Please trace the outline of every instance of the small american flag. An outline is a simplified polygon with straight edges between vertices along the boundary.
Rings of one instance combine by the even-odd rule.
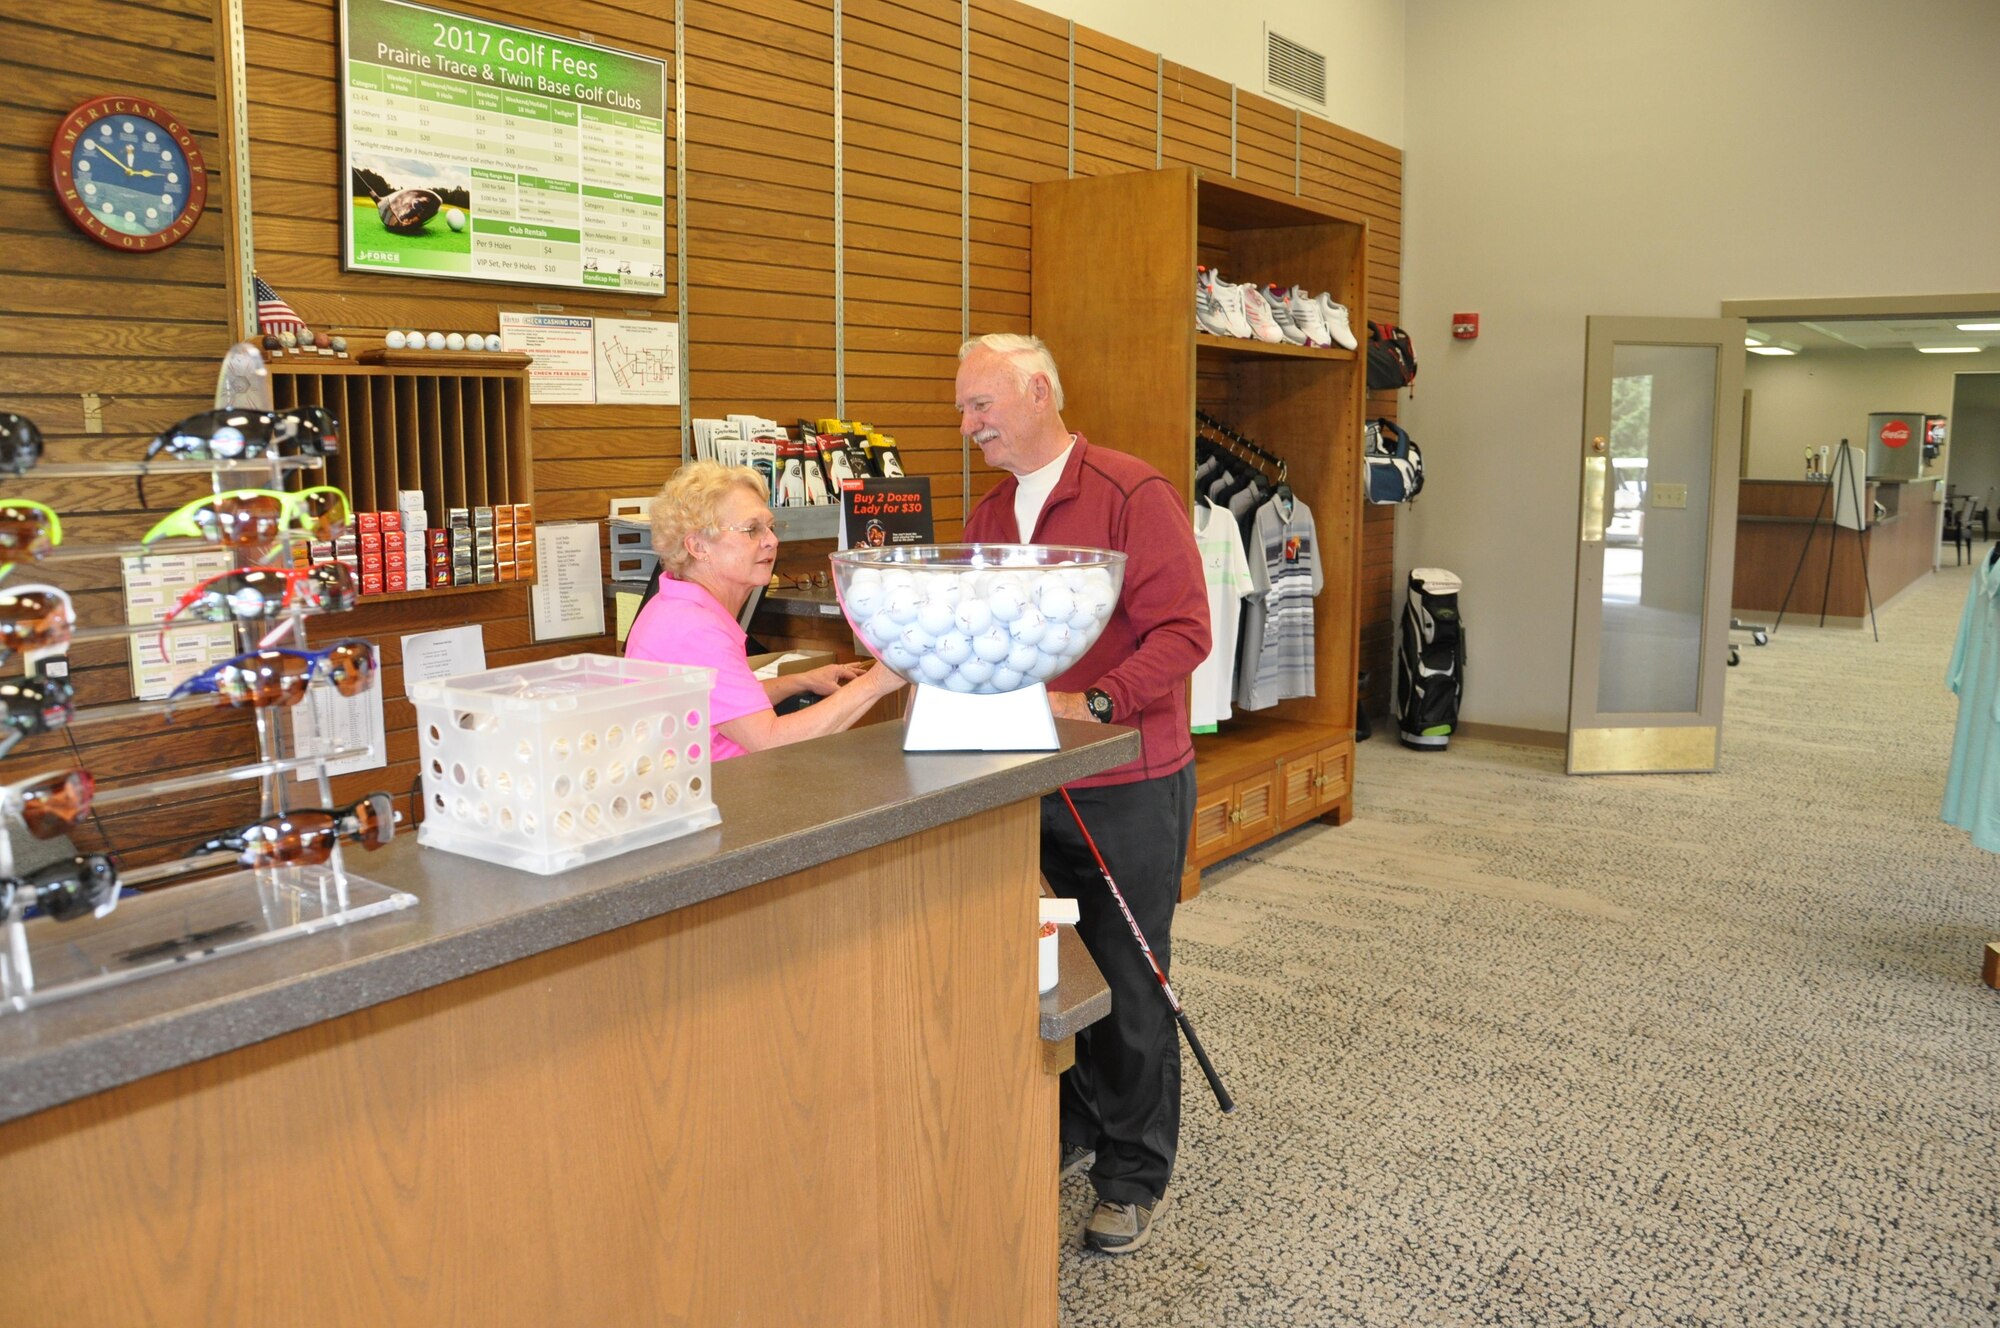
[[[285,331],[297,331],[305,327],[305,323],[285,300],[284,301],[260,275],[253,278],[259,328],[262,333],[272,335]]]

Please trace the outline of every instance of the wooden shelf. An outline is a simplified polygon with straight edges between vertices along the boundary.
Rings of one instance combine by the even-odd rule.
[[[1195,346],[1198,355],[1228,359],[1287,359],[1350,362],[1356,359],[1357,352],[1338,347],[1324,348],[1294,346],[1289,343],[1266,343],[1260,341],[1218,337],[1204,332],[1197,335]]]
[[[538,583],[536,578],[460,586],[432,587],[420,590],[358,596],[354,606],[357,610],[380,604],[502,590],[521,587],[529,587]]]

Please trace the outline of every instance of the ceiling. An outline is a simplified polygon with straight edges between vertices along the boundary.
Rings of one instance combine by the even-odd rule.
[[[1968,332],[1957,330],[1958,323],[2000,323],[2000,311],[1990,315],[1961,314],[1943,318],[1836,319],[1791,322],[1751,321],[1750,334],[1797,347],[1803,352],[1818,350],[1908,350],[1921,345],[1977,345],[1990,352],[2000,351],[2000,331]],[[1985,357],[1960,356],[1967,364],[1978,363]]]

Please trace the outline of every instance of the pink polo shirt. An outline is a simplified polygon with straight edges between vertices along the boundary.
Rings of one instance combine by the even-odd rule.
[[[720,731],[721,725],[744,715],[773,708],[764,690],[747,665],[745,630],[708,591],[694,584],[662,576],[657,594],[643,609],[631,627],[624,652],[628,658],[711,668],[716,674],[710,701],[711,753],[714,760],[730,759],[746,751]]]

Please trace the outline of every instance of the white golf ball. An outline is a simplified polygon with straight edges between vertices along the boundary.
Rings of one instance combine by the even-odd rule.
[[[963,634],[954,630],[948,632],[937,639],[934,648],[936,656],[955,668],[971,659],[973,653],[970,639]]]
[[[945,689],[956,693],[969,694],[975,692],[975,684],[959,673],[953,672],[942,681]]]
[[[1020,672],[1004,664],[994,669],[989,685],[995,692],[1010,692],[1019,688],[1024,680]]]
[[[425,336],[424,341],[426,348],[436,351],[445,349],[447,344],[445,335],[440,332],[432,331]]]
[[[963,594],[962,578],[955,572],[935,572],[928,577],[924,585],[926,596],[933,599],[942,598],[955,608],[961,601]]]
[[[918,615],[919,603],[914,590],[908,585],[891,585],[885,580],[884,586],[885,590],[882,612],[898,623],[907,624],[915,622]]]
[[[882,575],[877,569],[865,566],[852,569],[848,577],[848,584],[850,588],[866,585],[880,586],[882,582]]]
[[[504,345],[500,334],[494,333],[485,335],[485,349],[490,352],[501,352]]]
[[[1046,619],[1033,607],[1023,607],[1018,616],[1010,623],[1010,631],[1015,641],[1031,645],[1040,642],[1047,627]]]
[[[955,614],[955,626],[969,637],[976,637],[988,628],[993,621],[991,610],[983,599],[967,594],[958,605]]]
[[[898,639],[903,646],[913,654],[925,655],[935,647],[935,639],[918,624],[912,623],[905,626]]]
[[[1069,588],[1058,581],[1053,582],[1045,581],[1038,589],[1037,606],[1043,616],[1052,621],[1065,621],[1074,613],[1075,597]]]
[[[973,653],[981,660],[996,664],[1006,659],[1015,644],[1005,628],[996,624],[990,626],[972,638]]]
[[[1038,652],[1035,662],[1027,671],[1036,680],[1045,682],[1059,674],[1063,669],[1062,661],[1057,657],[1052,657]]]
[[[891,589],[902,588],[913,588],[915,579],[911,572],[904,568],[897,567],[886,569],[881,573],[882,582],[884,586]]]
[[[875,615],[884,602],[884,593],[879,581],[849,584],[846,594],[846,608],[851,616],[863,622]]]
[[[1032,644],[1016,642],[1005,659],[1005,667],[1017,673],[1030,673],[1040,653]]]
[[[385,336],[385,346],[390,349],[403,349],[407,343],[404,333],[399,330],[389,330]]]
[[[476,332],[463,334],[464,349],[476,352],[484,349],[484,339],[482,334]]]
[[[457,208],[448,208],[445,213],[445,222],[452,232],[461,232],[465,230],[467,223],[466,213]]]
[[[986,597],[987,605],[993,618],[1004,623],[1011,623],[1019,617],[1024,607],[1024,593],[1019,583],[1011,578],[998,578],[991,586]]]
[[[899,639],[903,625],[885,613],[878,612],[867,619],[862,631],[869,644],[878,650]]]
[[[1088,604],[1079,599],[1076,609],[1067,621],[1073,633],[1092,631],[1096,625],[1096,619]]]
[[[958,665],[958,674],[976,686],[988,683],[996,672],[994,664],[979,658],[971,658]]]
[[[419,331],[413,329],[404,331],[405,344],[406,348],[414,350],[424,348],[426,341],[425,335]]]
[[[907,676],[919,667],[919,658],[903,648],[900,643],[892,641],[881,649],[880,660],[900,675]]]
[[[1079,590],[1085,585],[1087,580],[1084,569],[1071,567],[1062,569],[1059,574],[1063,584],[1073,592]]]
[[[1072,638],[1070,629],[1066,622],[1052,622],[1047,624],[1037,643],[1038,648],[1046,654],[1059,656],[1067,653]]]
[[[934,654],[926,654],[918,661],[918,669],[923,678],[934,683],[940,683],[953,675],[952,667]]]
[[[444,339],[445,347],[450,350],[456,351],[465,349],[465,340],[462,334],[454,332],[446,335]]]
[[[927,598],[918,609],[916,621],[924,630],[934,636],[940,636],[952,630],[955,625],[955,614],[950,604],[941,597]]]

